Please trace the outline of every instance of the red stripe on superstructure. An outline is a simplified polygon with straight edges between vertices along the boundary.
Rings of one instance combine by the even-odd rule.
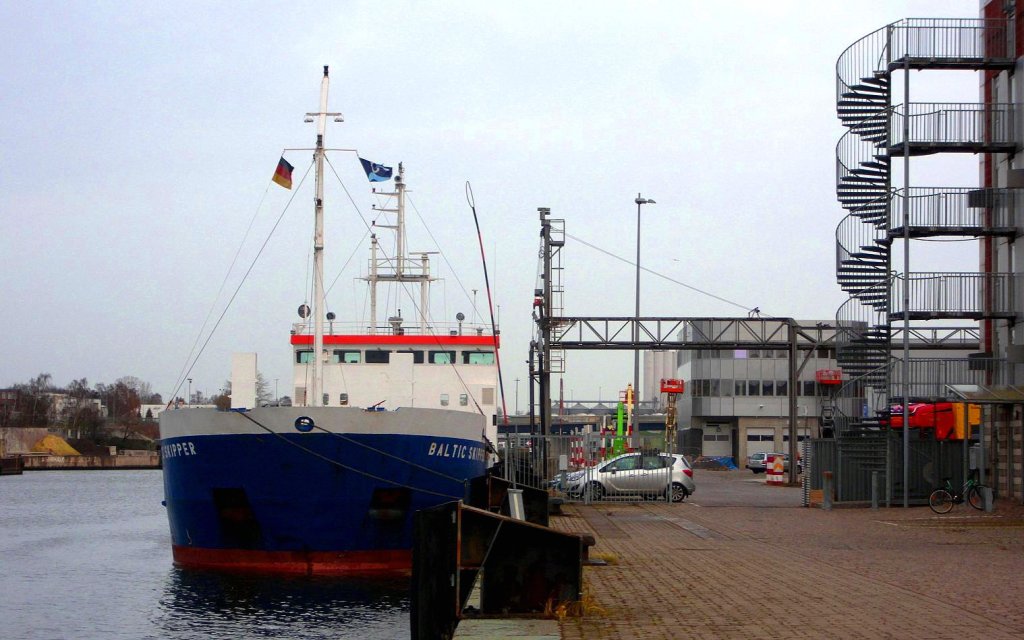
[[[224,570],[272,574],[335,575],[351,575],[382,574],[405,575],[411,573],[412,550],[392,550],[349,552],[268,551],[227,549],[205,549],[172,545],[174,563],[182,568]]]
[[[356,344],[379,345],[472,346],[500,346],[500,338],[491,336],[461,336],[399,335],[324,335],[323,340],[325,345],[352,345]],[[291,335],[291,345],[312,345],[314,336],[306,334]]]

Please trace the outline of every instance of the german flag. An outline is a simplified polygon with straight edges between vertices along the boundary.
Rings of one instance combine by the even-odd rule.
[[[276,183],[285,188],[290,190],[292,187],[292,172],[294,167],[282,157],[281,158],[278,165],[272,180]]]

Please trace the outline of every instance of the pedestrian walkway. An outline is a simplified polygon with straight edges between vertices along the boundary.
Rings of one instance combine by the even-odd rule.
[[[812,638],[1024,638],[1024,612],[1018,604],[1024,585],[1024,517],[1021,507],[1002,502],[995,514],[984,514],[963,505],[944,517],[925,509],[838,509],[831,511],[788,506],[738,506],[705,502],[578,505],[565,506],[565,516],[553,517],[551,525],[563,531],[593,534],[598,541],[591,554],[609,560],[608,566],[585,567],[586,615],[561,621],[562,639],[629,638],[738,638],[769,637]],[[792,492],[800,489],[752,486],[741,472],[701,473],[697,498],[706,484],[736,482],[749,492]],[[765,493],[766,501],[777,503],[779,494]],[[728,486],[719,486],[719,495],[729,495]]]

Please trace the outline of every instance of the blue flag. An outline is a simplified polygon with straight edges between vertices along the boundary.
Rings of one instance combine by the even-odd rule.
[[[392,175],[392,168],[371,162],[360,157],[359,159],[370,182],[381,182],[391,179]]]

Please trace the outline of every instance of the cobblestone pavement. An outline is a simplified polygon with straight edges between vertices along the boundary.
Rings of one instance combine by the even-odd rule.
[[[593,534],[598,541],[591,554],[611,557],[609,566],[584,568],[588,614],[561,622],[562,638],[743,638],[766,637],[815,638],[1024,638],[1024,507],[1003,500],[994,514],[985,514],[962,504],[942,517],[926,509],[837,509],[830,511],[790,506],[750,506],[799,504],[799,488],[765,486],[740,472],[702,472],[698,480],[698,500],[672,505],[661,503],[568,505],[564,516],[552,518],[552,526],[567,531]]]

